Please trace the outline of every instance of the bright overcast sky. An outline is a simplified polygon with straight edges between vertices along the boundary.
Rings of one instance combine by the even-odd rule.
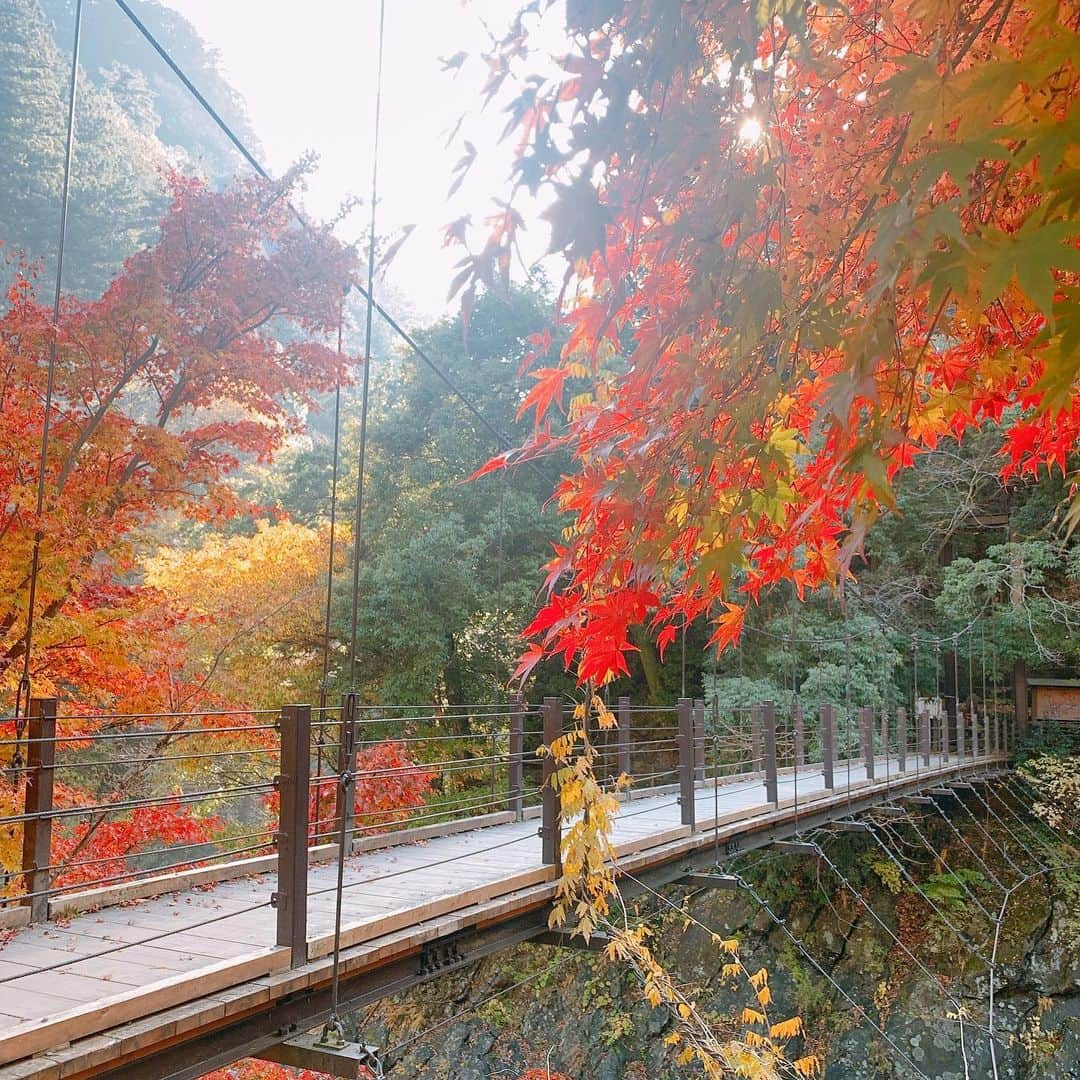
[[[418,227],[397,256],[389,273],[394,290],[421,317],[444,311],[453,265],[462,251],[442,248],[442,227],[466,212],[479,221],[490,208],[490,197],[506,194],[510,146],[497,144],[505,119],[497,109],[481,113],[480,88],[487,74],[479,55],[489,42],[484,23],[500,36],[518,5],[512,0],[387,0],[381,131],[378,232],[385,235],[409,223]],[[304,201],[317,216],[332,216],[347,193],[368,198],[370,188],[379,0],[165,0],[192,22],[202,37],[219,52],[226,77],[243,96],[272,172],[280,172],[307,150],[315,150],[321,162]],[[451,203],[445,197],[466,136],[481,150],[480,159]],[[529,224],[524,257],[535,260],[546,247],[546,231],[534,208],[521,207]],[[544,22],[548,48],[560,53],[559,15],[557,8]],[[367,209],[355,211],[341,231],[351,239],[365,234]],[[439,61],[462,50],[472,57],[455,79]],[[447,149],[446,140],[461,114],[467,114],[458,139]]]

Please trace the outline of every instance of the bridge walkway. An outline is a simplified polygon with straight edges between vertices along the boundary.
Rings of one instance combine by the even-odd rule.
[[[104,1073],[159,1042],[175,1041],[187,1030],[218,1025],[232,1016],[267,1008],[301,990],[326,984],[333,942],[336,866],[326,862],[310,866],[308,877],[307,964],[290,966],[290,948],[275,945],[276,913],[270,902],[277,878],[268,873],[187,887],[180,891],[6,931],[0,957],[0,1078],[47,1080]],[[545,908],[553,896],[556,867],[542,863],[536,819],[506,822],[353,855],[345,861],[342,942],[346,980],[465,928],[491,925]],[[992,767],[1005,759],[998,753],[960,761],[932,754],[929,765],[900,772],[897,758],[877,758],[874,781],[863,779],[864,761],[835,762],[835,788],[827,789],[820,764],[775,776],[777,801],[767,801],[761,773],[696,783],[692,826],[685,824],[677,790],[661,790],[623,801],[612,836],[620,865],[635,873],[692,853],[737,843],[740,836],[781,825],[798,830],[799,814],[807,824],[844,816],[866,804]]]

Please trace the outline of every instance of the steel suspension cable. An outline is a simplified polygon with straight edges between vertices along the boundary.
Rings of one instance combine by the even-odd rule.
[[[819,843],[813,841],[818,849],[820,857],[839,879],[844,887],[853,897],[858,905],[863,907],[886,934],[922,971],[939,990],[944,998],[957,1009],[958,1015],[962,1007],[960,1002],[941,981],[941,977],[930,970],[891,927],[877,913],[873,907],[826,853]]]
[[[52,332],[50,341],[35,502],[35,530],[31,554],[28,589],[26,630],[24,634],[22,671],[16,695],[15,712],[16,745],[12,758],[12,766],[18,768],[22,763],[19,741],[25,726],[32,694],[31,671],[33,637],[43,534],[41,520],[44,508],[52,407],[55,390],[63,272],[70,200],[70,188],[75,132],[75,114],[78,91],[78,71],[81,47],[83,0],[76,0],[70,83],[67,105],[67,119],[54,294],[52,312]]]
[[[957,797],[957,802],[960,807],[968,816],[977,828],[981,829],[1003,858],[1016,873],[1022,876],[1026,873],[1012,858],[1003,842],[999,842],[993,835],[974,814],[971,809],[962,798]]]
[[[888,834],[892,840],[897,839],[884,823],[878,822],[869,830],[872,838],[889,860],[894,863],[918,895],[928,904],[951,931],[966,950],[986,964],[986,959],[942,911],[938,905],[924,893],[907,868],[899,854],[899,841],[896,852],[882,840],[879,830]]]
[[[385,29],[385,0],[380,0],[378,27],[370,212],[369,221],[364,355],[353,542],[347,714],[342,716],[342,772],[339,778],[341,805],[335,903],[330,1015],[323,1029],[321,1040],[330,1045],[344,1045],[344,1032],[339,1015],[341,930],[344,892],[344,869],[350,843],[349,808],[352,804],[355,757],[354,747],[357,692],[356,670],[366,461],[374,307],[374,288],[378,187],[379,142],[381,115]]]

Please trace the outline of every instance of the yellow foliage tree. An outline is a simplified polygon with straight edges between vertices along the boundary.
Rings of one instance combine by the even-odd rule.
[[[186,615],[178,631],[186,646],[180,657],[184,684],[253,708],[279,705],[284,699],[311,700],[316,693],[323,639],[323,598],[329,541],[329,527],[312,528],[298,523],[258,521],[253,535],[213,536],[193,551],[175,547],[162,550],[145,561],[146,580]],[[335,556],[343,560],[348,544],[339,527]]]

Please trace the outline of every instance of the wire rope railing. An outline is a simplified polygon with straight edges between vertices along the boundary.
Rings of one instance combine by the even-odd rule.
[[[334,858],[344,834],[346,857],[389,844],[536,818],[539,829],[514,835],[515,846],[539,834],[542,862],[559,867],[562,826],[551,757],[542,751],[568,728],[569,707],[559,697],[532,704],[515,695],[508,702],[471,705],[359,704],[111,713],[81,708],[78,702],[34,699],[21,745],[26,763],[8,762],[2,778],[10,797],[0,807],[0,830],[15,839],[22,863],[4,868],[0,909],[24,908],[28,921],[187,887],[184,882],[221,880],[251,872],[277,873],[278,943],[305,955],[309,865]],[[596,731],[585,721],[597,782],[624,802],[619,819],[662,815],[673,807],[691,831],[718,826],[725,814],[794,807],[796,826],[815,798],[883,780],[885,784],[945,765],[944,722],[934,727],[925,712],[909,723],[907,710],[851,709],[850,719],[829,703],[807,710],[798,701],[727,707],[685,697],[672,706],[636,705],[624,696],[616,702],[614,727]],[[963,761],[1002,753],[1005,727],[986,726],[978,747],[969,738]],[[14,745],[0,720],[0,766]],[[761,794],[746,811],[747,792]],[[348,794],[340,780],[350,774]]]

